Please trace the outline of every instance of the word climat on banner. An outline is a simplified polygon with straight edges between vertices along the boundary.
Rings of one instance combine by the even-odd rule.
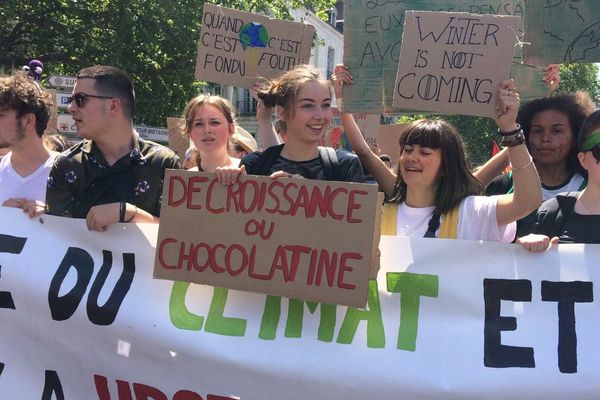
[[[228,398],[277,400],[336,399],[362,400],[376,389],[381,398],[392,398],[402,392],[406,398],[485,398],[492,395],[499,400],[509,400],[523,396],[532,400],[562,400],[572,394],[582,400],[596,400],[598,391],[596,356],[600,351],[597,335],[600,319],[592,285],[600,279],[600,271],[593,266],[600,255],[599,245],[559,245],[557,249],[535,256],[511,244],[382,237],[382,268],[376,280],[369,281],[368,307],[362,309],[294,300],[187,283],[150,279],[157,227],[151,225],[117,224],[104,233],[88,232],[82,220],[45,216],[43,224],[27,218],[19,210],[0,208],[0,220],[15,221],[0,226],[1,303],[15,308],[0,308],[3,333],[0,337],[0,398],[85,399],[109,391],[111,400],[188,400]],[[113,321],[101,326],[88,310],[112,298],[123,275],[123,254],[134,254],[135,268],[133,280]],[[59,281],[58,297],[71,296],[79,305],[71,317],[59,321],[51,311],[49,291]],[[94,268],[88,282],[85,258],[91,256]],[[74,261],[64,282],[65,269],[78,253],[82,261]],[[109,268],[107,248],[114,257],[107,278],[103,278]],[[92,294],[99,288],[101,294],[97,300]],[[363,367],[372,363],[370,375]],[[273,382],[265,392],[264,382]],[[349,386],[347,376],[354,376]],[[279,378],[272,380],[274,370]]]

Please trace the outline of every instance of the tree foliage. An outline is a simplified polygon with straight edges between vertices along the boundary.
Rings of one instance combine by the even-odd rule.
[[[19,68],[33,58],[41,59],[45,66],[45,75],[73,75],[82,68],[97,64],[113,65],[127,71],[133,78],[136,90],[136,105],[135,122],[164,127],[166,117],[180,115],[186,102],[198,92],[201,83],[194,80],[194,71],[204,0],[40,0],[33,2],[18,0],[3,0],[0,4],[0,61],[0,70]],[[267,13],[280,18],[291,18],[288,12],[289,0],[229,0],[217,4],[246,11]],[[332,0],[293,0],[291,6],[305,6],[322,15],[332,4]]]
[[[560,66],[561,81],[558,92],[571,92],[579,90],[587,91],[596,103],[600,103],[600,82],[598,78],[599,68],[597,64],[566,64]]]

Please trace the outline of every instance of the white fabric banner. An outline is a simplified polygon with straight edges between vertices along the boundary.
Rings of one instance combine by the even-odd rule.
[[[203,400],[241,399],[245,400],[360,399],[597,399],[600,388],[598,364],[600,313],[596,304],[600,253],[599,245],[562,245],[543,254],[528,254],[516,245],[435,239],[381,238],[382,266],[377,282],[371,281],[367,310],[302,302],[281,298],[151,278],[157,227],[127,224],[112,225],[107,232],[87,232],[84,221],[44,216],[42,221],[28,219],[20,210],[0,208],[0,399]],[[199,226],[198,235],[208,231]]]

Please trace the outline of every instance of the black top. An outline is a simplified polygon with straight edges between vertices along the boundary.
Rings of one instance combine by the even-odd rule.
[[[591,243],[600,244],[600,215],[581,215],[573,211],[566,220],[563,227],[562,232],[559,236],[559,243]]]
[[[269,174],[281,170],[293,174],[298,174],[307,179],[326,180],[323,163],[320,157],[306,161],[292,161],[278,155],[271,167]],[[339,162],[339,175],[342,181],[363,183],[365,180],[361,163],[356,155],[342,150],[336,150],[336,154]],[[241,160],[241,164],[245,166],[248,174],[259,175],[259,165],[262,161],[262,152],[255,152],[246,156]]]
[[[98,147],[90,140],[84,140],[58,156],[49,175],[46,198],[48,214],[78,218],[85,218],[92,206],[123,201],[133,204],[155,216],[160,216],[160,211],[164,172],[166,168],[181,169],[180,160],[174,152],[164,146],[139,138],[134,134],[133,148],[130,153],[124,156],[110,167]]]

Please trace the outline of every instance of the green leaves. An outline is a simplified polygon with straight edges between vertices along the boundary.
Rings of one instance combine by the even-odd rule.
[[[59,0],[38,0],[32,3],[19,0],[2,0],[0,6],[0,70],[19,68],[33,58],[41,59],[45,65],[44,75],[72,75],[82,68],[96,64],[108,64],[124,69],[131,75],[135,85],[137,98],[135,122],[156,126],[165,126],[167,117],[181,115],[184,106],[189,99],[198,93],[201,83],[194,80],[194,72],[197,47],[200,34],[203,0],[97,0],[93,1]],[[228,0],[224,2],[212,1],[224,6],[252,12],[262,12],[278,18],[290,18],[288,11],[289,2],[282,0]],[[330,0],[324,1],[293,0],[293,6],[307,6],[317,12],[325,11],[334,3]]]

